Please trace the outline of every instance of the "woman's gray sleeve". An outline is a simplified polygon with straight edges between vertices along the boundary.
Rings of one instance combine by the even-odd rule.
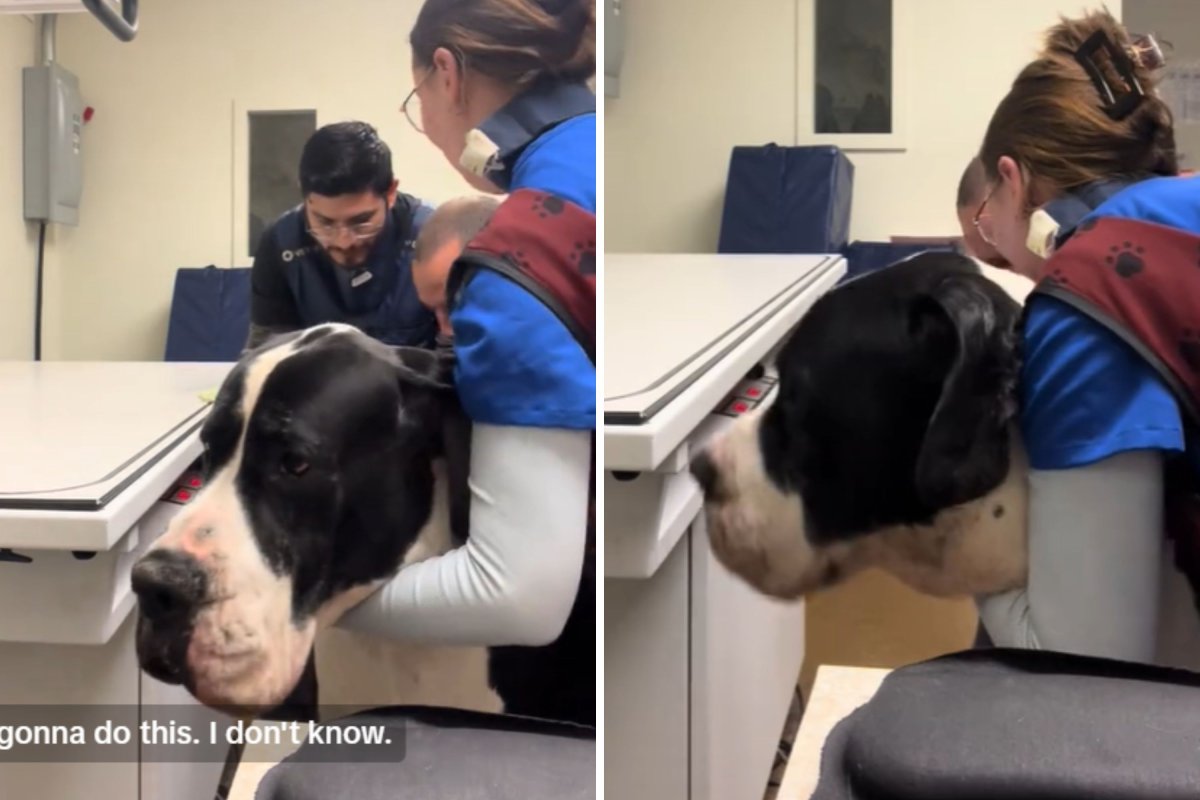
[[[1084,467],[1058,471],[1031,471],[1028,522],[1029,548],[1028,588],[978,599],[981,620],[996,646],[1054,650],[1152,663],[1155,653],[1163,536],[1163,460],[1159,451],[1131,451]]]
[[[578,589],[588,526],[592,454],[591,431],[496,426],[477,423],[473,426],[470,475],[470,531],[468,543],[445,554],[411,564],[340,619],[337,627],[386,637],[458,645],[545,645],[557,639],[567,620]]]

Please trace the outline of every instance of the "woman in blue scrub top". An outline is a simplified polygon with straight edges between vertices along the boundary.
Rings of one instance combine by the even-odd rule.
[[[1069,251],[1089,269],[1136,275],[1159,238],[1200,236],[1200,181],[1178,176],[1171,113],[1153,89],[1162,53],[1146,40],[1135,41],[1110,15],[1097,12],[1052,28],[1041,56],[1023,70],[991,119],[980,154],[989,178],[989,196],[975,219],[981,233],[1021,272],[1042,276],[1038,291],[1027,300],[1021,385],[1021,428],[1030,459],[1029,578],[1027,589],[978,599],[981,623],[995,646],[1038,648],[1200,669],[1200,625],[1190,588],[1164,532],[1164,465],[1186,453],[1184,414],[1163,377],[1110,327],[1073,305],[1059,269]],[[1134,224],[1146,240],[1107,243],[1091,255],[1084,237],[1096,242],[1093,227]],[[1191,258],[1169,264],[1164,294],[1186,290],[1197,264]],[[1124,74],[1088,44],[1097,31],[1130,59]],[[1131,76],[1142,88],[1141,96],[1127,97]],[[1093,77],[1080,59],[1098,64]],[[1199,300],[1194,321],[1200,326]]]
[[[590,521],[595,413],[595,369],[587,352],[546,306],[515,282],[484,269],[473,275],[449,310],[456,360],[454,385],[472,421],[470,537],[466,545],[441,557],[406,567],[386,586],[350,612],[341,625],[386,636],[465,645],[546,645],[559,639],[577,598]],[[587,82],[595,73],[595,4],[578,0],[426,0],[411,33],[413,88],[403,105],[403,112],[475,189],[492,193],[513,193],[526,188],[549,193],[595,216],[595,96]],[[594,656],[574,666],[581,686],[595,682]],[[594,611],[581,637],[595,639]]]

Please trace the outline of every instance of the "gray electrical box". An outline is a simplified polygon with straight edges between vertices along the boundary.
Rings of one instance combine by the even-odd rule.
[[[622,64],[624,57],[626,25],[622,7],[624,0],[605,0],[605,25],[604,30],[605,40],[604,67],[604,93],[606,97],[619,97]]]
[[[81,145],[84,109],[77,77],[57,64],[23,68],[24,139],[24,215],[27,220],[77,225],[82,189],[82,160]]]

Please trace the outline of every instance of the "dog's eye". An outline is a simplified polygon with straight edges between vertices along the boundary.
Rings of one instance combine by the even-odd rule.
[[[282,457],[281,466],[282,470],[288,474],[294,476],[300,476],[304,474],[309,470],[310,464],[304,457],[294,453],[287,453]]]

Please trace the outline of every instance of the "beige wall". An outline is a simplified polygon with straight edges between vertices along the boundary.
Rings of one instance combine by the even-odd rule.
[[[36,29],[25,17],[14,15],[0,15],[0,359],[30,360],[33,353],[37,229],[23,220],[22,157],[22,79],[21,68],[33,64],[35,59]]]
[[[1170,64],[1196,63],[1200,58],[1200,4],[1192,0],[1125,0],[1123,8],[1125,22],[1132,31],[1154,33],[1171,44],[1165,53]],[[1174,102],[1176,144],[1181,167],[1195,169],[1200,165],[1200,122],[1189,122],[1184,119],[1178,99],[1173,99],[1167,92],[1168,102]]]
[[[234,173],[235,156],[245,149],[234,144],[234,107],[316,107],[319,124],[357,117],[374,123],[391,146],[402,189],[438,201],[469,190],[433,147],[412,130],[398,109],[411,84],[407,36],[420,0],[358,0],[342,3],[288,0],[158,0],[142,4],[141,31],[133,43],[121,43],[87,15],[70,15],[59,20],[58,60],[79,76],[85,102],[95,108],[95,117],[85,130],[85,185],[79,227],[59,230],[52,248],[61,285],[61,340],[49,356],[90,360],[161,360],[174,273],[182,266],[250,266],[234,244],[245,240],[243,224],[235,225],[235,196],[245,197],[245,177]],[[0,101],[16,78],[6,69]],[[17,192],[20,182],[2,181],[0,191]],[[7,131],[16,123],[0,113],[0,130]]]
[[[734,145],[795,144],[796,68],[798,54],[795,0],[744,0],[737,4],[707,0],[632,0],[625,4],[627,38],[619,98],[605,98],[605,235],[607,251],[657,251],[712,252],[716,246],[730,150]],[[950,235],[959,233],[953,207],[959,175],[980,141],[992,109],[1039,44],[1040,32],[1056,21],[1058,12],[1077,14],[1085,3],[1065,0],[895,0],[909,5],[914,43],[909,71],[908,151],[902,153],[850,152],[856,170],[851,226],[852,239],[884,240],[893,235]],[[1121,2],[1107,2],[1112,13],[1120,14]]]

